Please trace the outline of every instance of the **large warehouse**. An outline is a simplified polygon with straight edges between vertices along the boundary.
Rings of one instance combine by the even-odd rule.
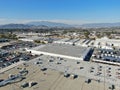
[[[64,58],[72,59],[79,60],[87,60],[87,62],[89,57],[90,57],[93,50],[90,48],[76,46],[61,44],[46,44],[48,45],[43,45],[30,49],[25,49],[28,51],[32,53],[33,54],[41,55],[39,54],[41,54],[53,56]]]
[[[106,37],[102,37],[104,38],[96,39],[94,45],[94,46],[98,48],[107,49],[113,49],[113,46],[118,47],[119,47],[120,43],[120,40],[116,39],[110,39]]]

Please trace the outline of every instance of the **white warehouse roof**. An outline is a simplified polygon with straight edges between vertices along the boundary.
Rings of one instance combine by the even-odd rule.
[[[87,54],[85,53],[89,52],[88,49],[89,48],[84,47],[76,46],[61,44],[46,44],[48,45],[39,46],[35,48],[29,50],[28,48],[27,51],[30,51],[35,54],[44,54],[48,55],[61,57],[65,58],[74,59],[80,59],[78,60],[82,59],[83,61],[83,56]]]

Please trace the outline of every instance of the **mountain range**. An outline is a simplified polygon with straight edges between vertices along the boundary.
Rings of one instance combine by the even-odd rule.
[[[72,25],[70,25],[62,23],[53,22],[45,21],[42,21],[38,22],[30,22],[26,24],[31,25],[38,26],[43,25],[49,27],[67,27],[65,28],[69,27],[72,27]]]
[[[0,25],[0,29],[42,29],[40,28],[44,29],[49,28],[55,28],[53,27],[60,28],[69,28],[73,26],[71,25],[70,25],[62,23],[51,22],[45,21],[42,21],[38,22],[31,22],[24,24],[10,24]]]
[[[0,25],[0,29],[41,29],[42,28],[43,29],[52,28],[56,27],[54,28],[69,28],[73,27],[78,28],[98,28],[113,27],[120,27],[120,22],[116,23],[92,23],[88,24],[76,25],[72,25],[61,23],[52,22],[44,21],[40,21],[38,22],[31,22],[24,24],[10,24]]]
[[[81,27],[88,28],[105,28],[116,27],[120,27],[120,22],[116,23],[95,23],[85,24],[81,25]]]

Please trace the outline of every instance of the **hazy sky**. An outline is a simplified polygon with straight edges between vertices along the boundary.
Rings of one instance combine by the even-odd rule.
[[[0,0],[0,24],[9,23],[24,23],[30,21],[45,20],[61,22],[72,24],[90,23],[107,22],[120,22],[120,0]]]

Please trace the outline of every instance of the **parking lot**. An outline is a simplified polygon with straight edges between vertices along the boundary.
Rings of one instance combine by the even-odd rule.
[[[32,59],[36,57],[38,57],[33,55],[32,54],[25,51],[24,48],[31,48],[36,46],[38,45],[31,42],[21,42],[23,41],[19,42],[15,41],[17,42],[13,42],[8,45],[6,45],[0,48],[0,69],[5,68],[13,64],[15,64],[19,62],[20,61],[27,61]]]
[[[0,48],[6,50],[8,51],[21,49],[28,48],[36,47],[37,45],[37,44],[30,42],[26,42],[18,41],[20,42],[14,42],[9,44],[11,45],[7,45]]]
[[[112,50],[108,49],[95,49],[93,54],[92,57],[92,61],[106,63],[108,64],[119,65],[120,61],[120,53],[119,49]]]
[[[7,67],[20,61],[27,61],[36,57],[38,56],[34,56],[29,53],[13,52],[9,52],[4,50],[1,50],[0,57],[0,69]],[[3,52],[4,52],[4,53],[3,54]]]
[[[73,89],[78,90],[108,90],[108,86],[109,85],[105,84],[105,87],[103,83],[99,83],[95,81],[93,81],[90,83],[89,84],[85,83],[86,78],[80,76],[75,79],[74,80],[72,75],[71,74],[69,78],[64,77],[64,73],[63,72],[55,71],[57,70],[48,69],[44,71],[41,70],[40,67],[39,67],[33,63],[35,61],[40,58],[36,58],[38,59],[31,60],[28,62],[26,62],[27,67],[22,64],[10,70],[5,72],[2,74],[0,74],[0,78],[2,79],[6,79],[7,78],[9,74],[16,74],[18,73],[20,69],[25,68],[29,71],[28,75],[26,75],[26,79],[25,79],[20,82],[15,83],[13,84],[9,84],[3,87],[0,87],[1,90],[14,90],[12,89],[17,90],[75,90]],[[31,82],[29,81],[37,82],[37,84],[32,87],[28,87],[22,88],[21,85],[26,82]],[[116,90],[120,90],[118,89],[116,88]]]
[[[43,71],[47,69],[50,69],[62,72],[65,74],[66,74],[66,73],[74,76],[77,75],[81,77],[87,78],[98,82],[101,83],[99,82],[105,83],[109,85],[114,85],[120,87],[120,67],[116,66],[109,65],[97,63],[91,62],[87,62],[74,60],[66,59],[58,57],[46,56],[45,55],[41,56],[36,62],[33,63],[39,66]]]

